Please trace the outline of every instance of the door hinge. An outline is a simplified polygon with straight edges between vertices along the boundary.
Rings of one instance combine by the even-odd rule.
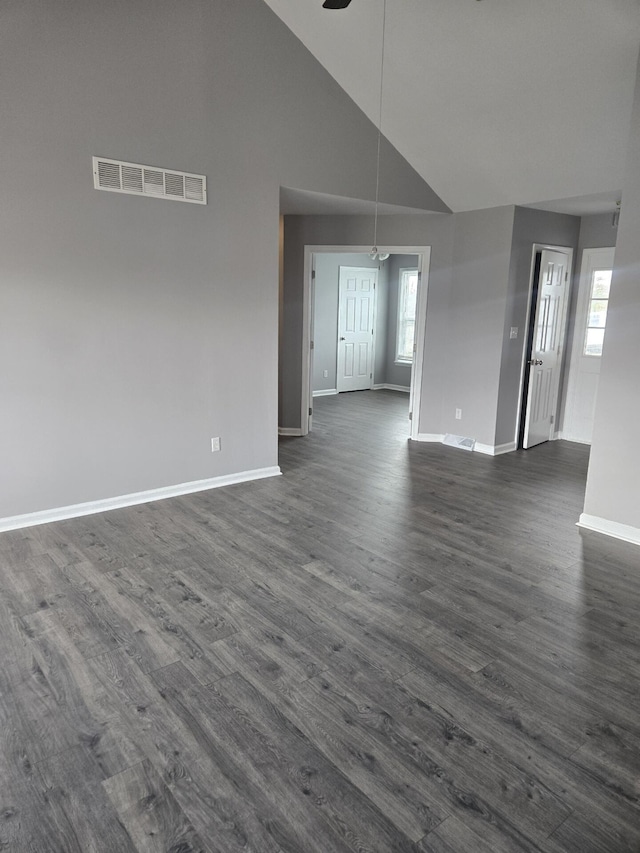
[[[310,350],[314,350],[314,340],[310,341]]]
[[[412,412],[409,412],[409,420],[412,421]]]
[[[568,279],[568,269],[565,273],[565,283]]]
[[[374,378],[373,377],[373,375],[371,372],[370,374],[370,379]]]
[[[555,418],[554,414],[553,416],[552,414],[550,418],[550,423],[553,424],[554,424]]]
[[[309,416],[312,416],[313,411],[314,410],[310,407],[308,411]]]
[[[311,275],[312,279],[315,279],[316,277],[316,271],[314,268]]]

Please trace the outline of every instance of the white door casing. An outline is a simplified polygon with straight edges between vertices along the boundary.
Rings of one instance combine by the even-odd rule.
[[[312,431],[313,401],[313,386],[311,380],[314,369],[315,341],[310,339],[309,348],[309,380],[307,404],[308,404],[308,431]],[[315,298],[316,280],[315,257],[311,257],[312,264],[309,305],[310,317],[310,329],[314,331],[315,317]],[[303,398],[303,407],[306,401]]]
[[[594,416],[600,370],[601,357],[584,354],[584,349],[591,291],[594,274],[600,271],[613,269],[615,248],[610,248],[584,249],[582,256],[581,267],[575,317],[573,342],[569,367],[565,414],[563,428],[563,439],[591,444]]]
[[[419,276],[416,312],[416,318],[414,342],[414,355],[411,373],[410,386],[410,417],[411,421],[410,432],[411,439],[417,440],[420,433],[420,412],[422,392],[422,382],[426,340],[427,300],[428,279],[430,263],[430,246],[425,251],[418,255],[418,272]]]
[[[542,249],[533,332],[533,343],[528,364],[529,376],[523,439],[525,449],[549,440],[553,435],[561,368],[561,359],[564,343],[565,322],[570,270],[570,254],[548,249]]]
[[[339,308],[337,354],[337,391],[341,392],[370,389],[373,385],[375,314],[375,305],[377,269],[340,266],[339,284]]]

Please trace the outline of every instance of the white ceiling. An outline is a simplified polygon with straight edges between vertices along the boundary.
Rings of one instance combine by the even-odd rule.
[[[640,0],[387,0],[387,16],[382,130],[390,141],[454,212],[514,203],[578,213],[612,210],[620,194],[640,41]],[[374,122],[378,122],[378,106],[383,0],[354,0],[346,11],[324,11],[321,0],[265,0]]]

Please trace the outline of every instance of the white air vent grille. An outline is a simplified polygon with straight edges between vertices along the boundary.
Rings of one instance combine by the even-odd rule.
[[[159,197],[191,203],[206,204],[206,176],[173,171],[164,169],[102,158],[93,157],[94,188],[114,192]]]
[[[468,451],[473,451],[476,443],[474,439],[456,435],[446,434],[443,440],[443,444]]]

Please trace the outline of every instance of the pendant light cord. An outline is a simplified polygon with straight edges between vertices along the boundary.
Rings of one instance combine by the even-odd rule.
[[[382,34],[380,76],[379,103],[377,146],[376,170],[375,208],[374,221],[374,230],[373,253],[377,253],[377,236],[379,197],[380,174],[381,142],[381,131],[383,108],[383,94],[385,51],[386,23],[386,4],[387,0],[383,0],[383,11]]]

